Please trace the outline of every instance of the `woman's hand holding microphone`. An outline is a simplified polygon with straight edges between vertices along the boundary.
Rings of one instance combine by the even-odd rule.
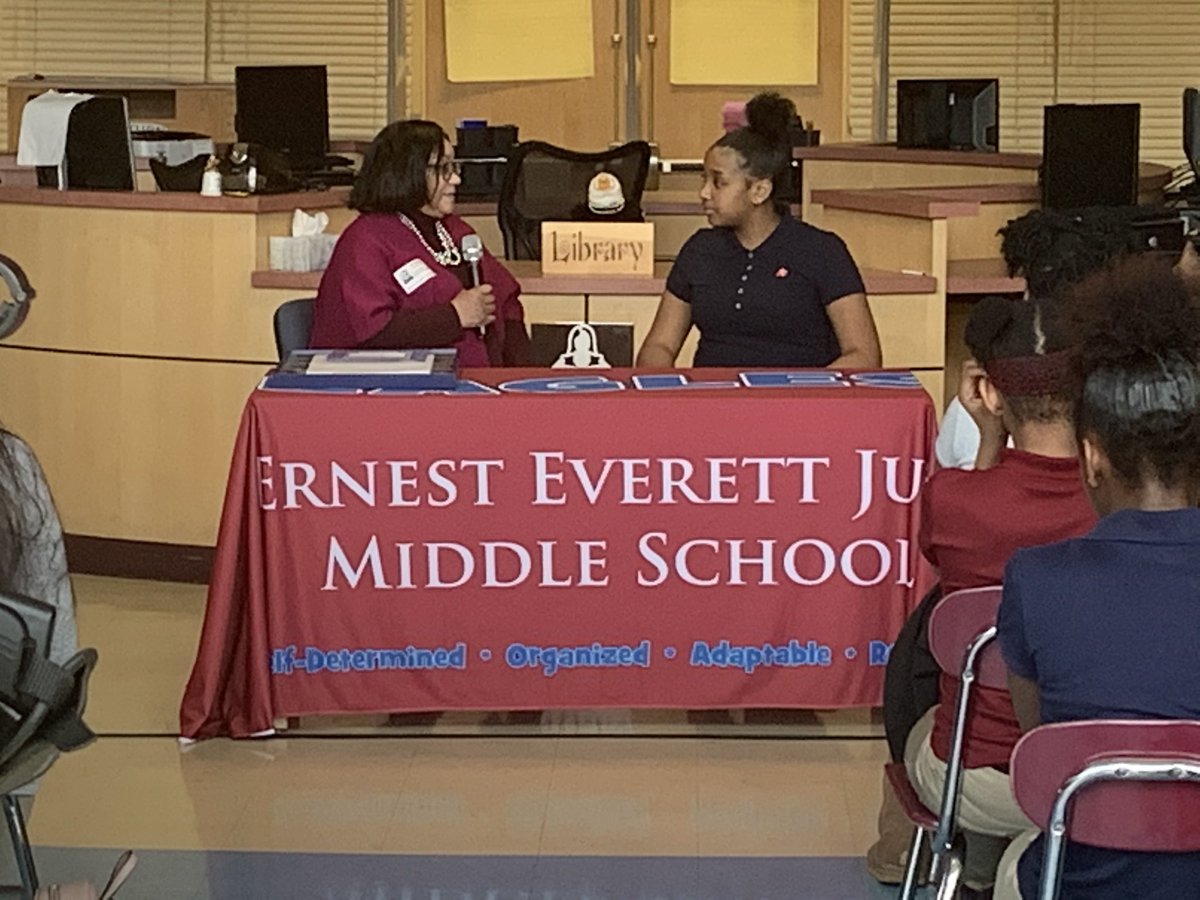
[[[451,302],[463,328],[482,328],[494,322],[496,305],[492,287],[488,283],[461,291]]]

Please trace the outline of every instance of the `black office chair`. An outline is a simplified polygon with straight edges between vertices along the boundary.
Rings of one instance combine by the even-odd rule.
[[[648,143],[637,140],[603,152],[586,153],[567,150],[544,142],[532,141],[519,143],[510,153],[498,206],[498,216],[507,259],[541,259],[541,223],[545,221],[643,221],[641,203],[649,168],[651,149]],[[594,175],[608,171],[621,182],[625,205],[621,211],[610,214],[595,213],[588,208],[588,187]]]
[[[0,340],[8,337],[22,325],[28,313],[30,305],[36,294],[23,270],[15,261],[0,254],[0,281],[7,289],[7,296],[0,294]]]
[[[273,321],[275,341],[280,362],[284,362],[291,351],[307,348],[312,327],[315,298],[302,298],[283,302],[275,311]]]
[[[95,649],[82,650],[61,666],[49,660],[47,654],[56,616],[53,606],[12,593],[0,593],[0,796],[21,879],[21,897],[32,899],[38,888],[38,879],[19,802],[13,792],[46,773],[61,752],[78,749],[90,743],[96,737],[83,721],[88,682],[97,660]]]

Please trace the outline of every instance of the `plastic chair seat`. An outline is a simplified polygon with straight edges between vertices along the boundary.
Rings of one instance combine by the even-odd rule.
[[[885,765],[885,774],[908,819],[916,826],[929,831],[936,830],[938,823],[937,815],[920,800],[909,778],[905,764],[901,762],[893,762]]]

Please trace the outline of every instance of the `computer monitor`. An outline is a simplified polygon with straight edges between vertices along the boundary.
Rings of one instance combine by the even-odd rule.
[[[1188,162],[1199,183],[1200,181],[1200,90],[1191,86],[1183,91],[1183,148]]]
[[[1137,203],[1140,120],[1140,104],[1058,104],[1045,107],[1041,180],[1042,207],[1049,209],[1071,209],[1092,206],[1118,206],[1133,205]]]
[[[938,149],[995,152],[999,150],[999,79],[899,79],[897,83],[897,146],[903,148]]]
[[[329,146],[327,71],[325,66],[294,65],[290,66],[239,66],[235,68],[235,128],[239,142],[260,144],[285,156],[292,168],[299,171],[323,169]]]
[[[38,166],[37,171],[38,186],[66,189],[131,191],[135,189],[136,177],[130,133],[126,99],[121,96],[94,96],[75,106],[69,114],[64,156],[60,166]]]

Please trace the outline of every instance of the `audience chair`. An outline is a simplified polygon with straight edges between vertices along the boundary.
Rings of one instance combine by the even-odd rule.
[[[14,792],[46,773],[61,752],[80,749],[96,737],[81,720],[86,703],[88,681],[98,658],[95,649],[82,650],[61,666],[46,658],[54,620],[54,607],[17,595],[5,593],[0,594],[0,799],[19,871],[21,896],[32,900],[38,888],[38,879],[21,809]]]
[[[963,747],[972,691],[975,685],[1004,689],[1007,685],[1007,671],[994,642],[996,616],[1001,596],[1001,587],[995,586],[956,591],[944,597],[929,616],[929,648],[943,671],[957,675],[960,679],[945,786],[939,810],[936,814],[921,803],[910,781],[903,762],[889,763],[885,769],[888,780],[915,828],[900,894],[901,900],[911,900],[917,887],[919,862],[924,842],[928,839],[931,851],[929,881],[938,883],[937,898],[944,900],[955,896],[962,871],[962,861],[954,842],[963,768]]]
[[[276,347],[280,362],[284,362],[291,351],[307,348],[313,320],[314,298],[301,298],[286,301],[279,306],[274,313],[273,324]]]
[[[507,259],[541,259],[541,223],[545,221],[643,221],[641,204],[649,169],[651,146],[643,141],[633,141],[606,151],[591,153],[572,151],[542,142],[533,141],[519,143],[509,155],[498,205],[498,217]],[[620,181],[626,205],[619,213],[595,214],[588,208],[588,185],[599,172],[609,172]]]
[[[1058,723],[1039,727],[1026,734],[1014,750],[1011,765],[1012,787],[1019,806],[1046,834],[1039,900],[1054,900],[1059,892],[1067,839],[1103,848],[1131,851],[1200,852],[1200,722],[1160,720],[1097,720]]]

